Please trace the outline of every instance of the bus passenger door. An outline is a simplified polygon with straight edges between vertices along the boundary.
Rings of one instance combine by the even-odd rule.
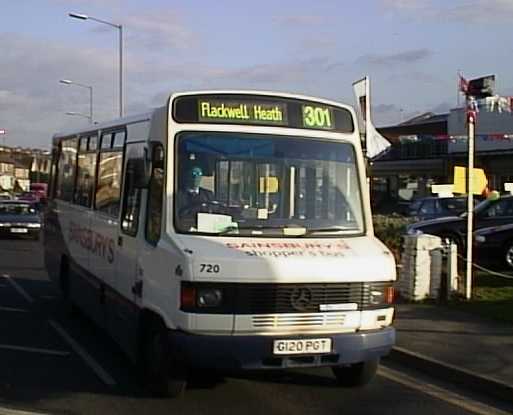
[[[144,163],[145,151],[145,143],[130,143],[126,145],[124,167],[123,188],[120,220],[117,241],[117,266],[115,284],[116,297],[111,299],[112,306],[109,310],[109,330],[120,345],[129,355],[134,353],[137,339],[138,305],[142,295],[143,284],[142,279],[142,270],[138,263],[140,238],[140,216],[142,193],[142,186],[139,182],[144,174],[141,169]]]

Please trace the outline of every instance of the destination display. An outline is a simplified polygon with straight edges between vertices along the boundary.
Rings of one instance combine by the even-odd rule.
[[[243,103],[236,101],[208,100],[200,99],[198,102],[198,120],[202,122],[257,123],[283,125],[288,125],[287,118],[287,109],[286,105],[277,103],[263,103],[259,102],[247,103]]]
[[[296,128],[334,131],[347,133],[354,132],[354,123],[350,112],[345,109],[320,103],[286,98],[235,94],[213,95],[182,96],[174,99],[172,115],[175,121],[179,123],[212,123],[253,125]]]

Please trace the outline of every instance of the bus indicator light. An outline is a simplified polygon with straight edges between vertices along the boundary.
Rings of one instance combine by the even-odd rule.
[[[194,308],[196,305],[196,292],[195,288],[188,285],[182,285],[181,288],[181,310],[185,309]]]

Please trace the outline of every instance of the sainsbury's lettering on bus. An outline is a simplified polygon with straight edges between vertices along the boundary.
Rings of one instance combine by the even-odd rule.
[[[226,247],[243,252],[249,256],[283,258],[306,257],[339,257],[346,256],[350,251],[349,245],[343,241],[338,241],[334,242],[239,242],[230,242],[226,243]]]

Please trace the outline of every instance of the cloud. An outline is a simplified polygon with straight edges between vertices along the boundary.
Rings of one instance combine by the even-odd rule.
[[[445,101],[438,104],[431,109],[431,112],[436,113],[434,114],[448,113],[451,109],[455,107],[454,101],[452,104],[448,101]]]
[[[324,17],[317,15],[306,14],[302,15],[297,15],[277,16],[273,18],[273,22],[281,26],[284,25],[295,27],[299,27],[307,25],[312,26],[320,25],[324,23],[326,19]]]
[[[49,147],[52,133],[85,122],[78,117],[70,117],[63,114],[68,111],[87,113],[89,109],[88,90],[74,86],[58,84],[59,79],[67,78],[85,84],[93,86],[94,96],[94,113],[97,120],[112,119],[117,113],[117,68],[110,52],[96,49],[77,48],[14,34],[0,33],[0,50],[4,51],[2,58],[2,71],[0,71],[0,126],[8,131],[7,142],[12,145]],[[135,58],[131,58],[132,65],[139,66]]]
[[[357,64],[361,64],[377,66],[385,66],[416,63],[426,59],[433,55],[433,53],[430,49],[423,48],[417,49],[409,50],[393,54],[384,55],[370,54],[359,57],[356,61]]]
[[[125,26],[127,35],[132,42],[138,46],[142,47],[147,51],[149,50],[161,52],[165,48],[186,49],[198,44],[198,39],[191,31],[187,29],[178,12],[166,9],[164,10],[157,10],[134,14],[127,17],[122,22]]]
[[[476,0],[472,1],[464,0],[458,0],[450,2],[436,2],[432,0],[382,0],[382,5],[385,10],[394,13],[403,14],[421,20],[429,19],[430,20],[450,22],[459,22],[467,24],[478,24],[504,22],[510,22],[513,17],[513,2],[510,0]]]
[[[387,78],[387,82],[393,82],[399,85],[404,85],[407,81],[412,82],[416,84],[420,83],[440,86],[444,81],[439,78],[431,73],[413,70],[408,70],[395,73],[391,73]]]
[[[407,111],[400,107],[394,104],[379,104],[372,107],[372,115],[373,121],[376,126],[391,126],[410,119],[419,114],[419,111]]]
[[[95,120],[100,121],[116,118],[118,109],[118,68],[115,54],[110,50],[80,47],[14,34],[0,33],[0,48],[3,52],[0,76],[0,127],[8,130],[8,142],[13,145],[49,147],[52,133],[87,123],[85,119],[63,115],[68,111],[87,113],[89,109],[88,90],[74,86],[58,84],[59,79],[67,78],[93,87]],[[251,65],[228,68],[190,59],[183,59],[176,64],[171,60],[160,60],[158,65],[139,49],[129,49],[126,57],[125,96],[125,110],[126,114],[144,112],[151,107],[163,105],[167,97],[172,91],[215,88],[277,90],[306,93],[318,95],[323,86],[330,84],[329,77],[339,70],[343,63],[330,56],[321,56],[295,61]]]
[[[279,63],[254,65],[232,70],[227,70],[211,71],[208,80],[230,81],[232,83],[240,83],[258,86],[273,87],[280,86],[280,89],[295,83],[313,82],[320,76],[339,68],[344,64],[329,57],[312,57],[312,58],[296,61]]]

